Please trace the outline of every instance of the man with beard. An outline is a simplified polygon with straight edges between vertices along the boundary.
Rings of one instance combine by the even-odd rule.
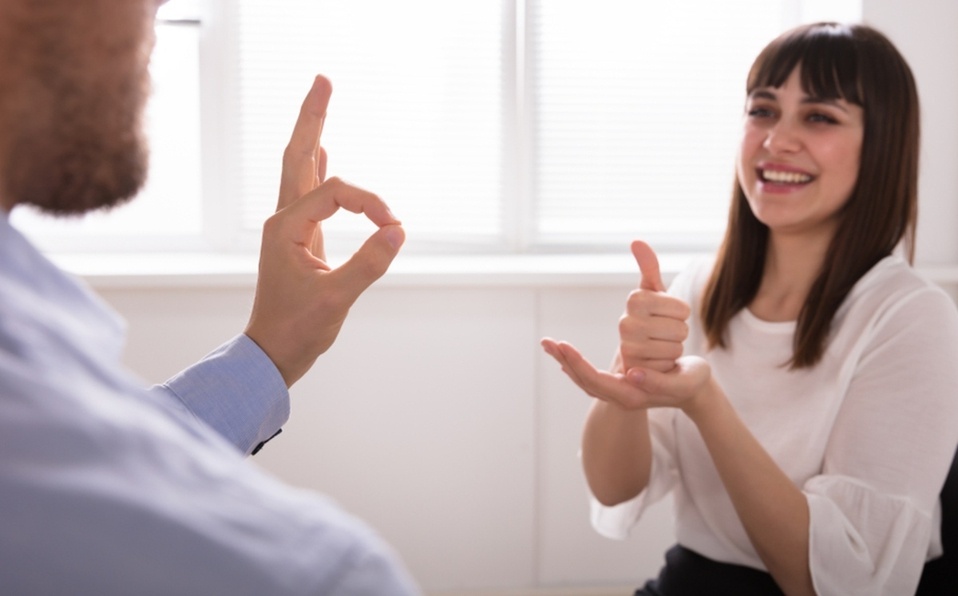
[[[243,459],[277,433],[289,414],[288,389],[333,342],[353,301],[388,268],[404,239],[401,225],[376,195],[325,176],[325,157],[318,140],[331,87],[318,76],[305,101],[284,157],[278,211],[264,225],[259,277],[251,319],[245,331],[164,385],[145,391],[121,365],[122,324],[85,286],[55,268],[8,221],[10,210],[29,204],[53,214],[74,215],[119,204],[137,194],[147,172],[142,122],[157,0],[0,0],[0,512],[0,592],[7,594],[321,594],[384,595],[417,593],[417,588],[389,548],[370,529],[318,495],[292,489],[256,470]],[[379,228],[347,263],[334,270],[326,264],[319,222],[341,207],[367,216]]]

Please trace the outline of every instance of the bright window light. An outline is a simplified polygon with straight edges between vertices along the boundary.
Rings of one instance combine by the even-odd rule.
[[[152,71],[155,89],[148,116],[152,153],[149,183],[133,204],[79,221],[51,221],[25,209],[14,210],[14,222],[50,250],[206,250],[256,252],[261,224],[275,206],[282,155],[302,100],[316,73],[331,78],[334,90],[322,138],[330,157],[328,172],[382,195],[408,230],[405,252],[435,253],[480,252],[510,253],[618,251],[630,238],[645,237],[662,250],[707,250],[718,244],[725,222],[748,66],[762,46],[787,27],[810,20],[859,21],[862,0],[671,0],[667,2],[622,2],[618,0],[349,0],[232,1],[171,0],[160,14]],[[326,225],[329,250],[353,247],[371,226],[359,217],[335,217]]]

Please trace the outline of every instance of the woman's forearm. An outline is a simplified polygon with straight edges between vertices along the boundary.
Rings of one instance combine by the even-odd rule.
[[[592,493],[598,501],[607,506],[619,504],[637,496],[648,484],[651,467],[651,440],[649,435],[647,410],[627,410],[605,401],[594,399],[586,421],[582,443],[582,458],[586,479]]]
[[[809,565],[809,510],[806,497],[786,475],[743,423],[719,386],[713,380],[705,387],[706,395],[685,411],[696,424],[740,519],[754,547],[770,573],[786,594],[814,594]]]

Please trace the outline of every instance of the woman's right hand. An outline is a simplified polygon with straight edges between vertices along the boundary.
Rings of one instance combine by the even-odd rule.
[[[691,311],[687,303],[666,293],[666,288],[662,280],[657,256],[651,247],[643,241],[635,240],[630,247],[641,272],[640,286],[629,294],[625,312],[619,320],[620,345],[619,354],[613,367],[622,366],[616,372],[625,373],[634,368],[642,368],[662,372],[670,372],[675,366],[675,361],[683,355],[683,343],[689,332],[687,321]]]
[[[687,303],[666,293],[661,277],[657,256],[647,243],[637,240],[632,243],[631,249],[641,272],[640,286],[630,294],[625,312],[619,320],[620,346],[609,372],[600,371],[590,363],[570,344],[545,337],[541,343],[546,352],[556,360],[571,380],[590,396],[615,404],[625,410],[644,409],[649,407],[674,405],[668,398],[655,400],[641,386],[646,374],[665,373],[687,377],[688,367],[676,367],[683,351],[683,342],[688,334],[687,320],[691,309]],[[630,370],[633,378],[627,378]],[[667,381],[664,386],[673,387]]]

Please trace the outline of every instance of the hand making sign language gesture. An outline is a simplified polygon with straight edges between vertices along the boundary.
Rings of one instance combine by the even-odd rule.
[[[619,321],[620,347],[610,372],[597,371],[571,344],[543,338],[542,347],[561,364],[564,372],[590,396],[595,397],[583,431],[582,448],[583,467],[591,492],[600,504],[609,507],[631,500],[645,490],[650,483],[653,447],[650,432],[649,409],[675,407],[684,412],[697,428],[746,531],[771,572],[788,585],[799,586],[794,593],[804,593],[810,580],[807,566],[808,508],[800,491],[782,471],[744,425],[713,376],[708,362],[700,356],[682,355],[690,309],[688,303],[665,293],[656,254],[645,242],[634,241],[631,248],[642,274],[639,288],[630,294],[625,313]]]
[[[254,306],[246,332],[274,362],[288,385],[292,385],[334,341],[351,306],[363,291],[385,273],[404,241],[404,231],[385,203],[376,195],[335,178],[326,179],[326,152],[320,145],[320,138],[332,89],[327,78],[317,76],[303,104],[290,141],[284,154],[277,212],[265,222]],[[341,207],[354,213],[362,213],[379,227],[352,257],[334,270],[326,261],[321,224]]]
[[[638,240],[633,242],[631,248],[641,273],[640,287],[629,294],[625,312],[619,322],[620,345],[610,372],[599,371],[571,344],[544,338],[541,343],[546,352],[558,361],[565,373],[589,395],[625,409],[641,409],[659,406],[680,407],[698,394],[710,378],[710,369],[705,361],[697,357],[682,357],[684,341],[688,334],[687,320],[691,311],[687,303],[666,293],[656,254],[648,244]]]

